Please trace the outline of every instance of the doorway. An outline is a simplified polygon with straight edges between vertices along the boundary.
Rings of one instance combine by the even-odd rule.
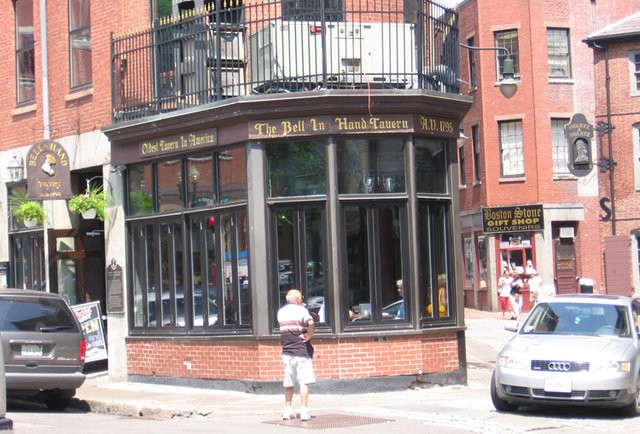
[[[105,272],[96,272],[96,270],[105,270],[104,243],[104,231],[99,229],[88,230],[84,229],[49,230],[49,263],[50,291],[60,293],[70,305],[80,304],[92,301],[100,301],[101,312],[105,312]]]

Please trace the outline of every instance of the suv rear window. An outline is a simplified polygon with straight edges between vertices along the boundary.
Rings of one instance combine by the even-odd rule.
[[[63,300],[46,297],[37,298],[31,297],[22,297],[18,296],[10,297],[5,297],[0,298],[0,331],[72,332],[78,332],[77,324],[72,313]]]

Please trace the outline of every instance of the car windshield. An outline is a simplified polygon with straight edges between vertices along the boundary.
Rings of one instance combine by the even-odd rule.
[[[522,334],[576,334],[582,335],[631,337],[631,330],[626,307],[621,305],[566,302],[555,302],[551,303],[539,303],[527,318],[520,330]]]

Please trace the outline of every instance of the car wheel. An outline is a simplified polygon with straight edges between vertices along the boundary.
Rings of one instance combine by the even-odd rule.
[[[497,411],[502,412],[513,412],[517,410],[518,406],[514,404],[509,403],[509,402],[499,397],[497,393],[496,386],[495,371],[494,371],[491,378],[490,393],[492,402]]]
[[[620,408],[621,415],[629,417],[634,417],[640,414],[640,377],[636,386],[635,398],[631,403],[625,406]]]
[[[55,394],[48,396],[44,402],[49,410],[53,410],[60,411],[65,410],[71,401],[71,397],[61,394]]]

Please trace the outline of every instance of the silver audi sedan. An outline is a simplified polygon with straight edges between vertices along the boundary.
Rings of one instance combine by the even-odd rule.
[[[640,301],[629,297],[587,294],[574,294],[553,297],[538,303],[522,323],[513,323],[505,328],[516,333],[499,353],[491,382],[490,391],[493,404],[498,411],[515,411],[521,405],[567,405],[616,408],[624,415],[637,415],[640,411]]]

